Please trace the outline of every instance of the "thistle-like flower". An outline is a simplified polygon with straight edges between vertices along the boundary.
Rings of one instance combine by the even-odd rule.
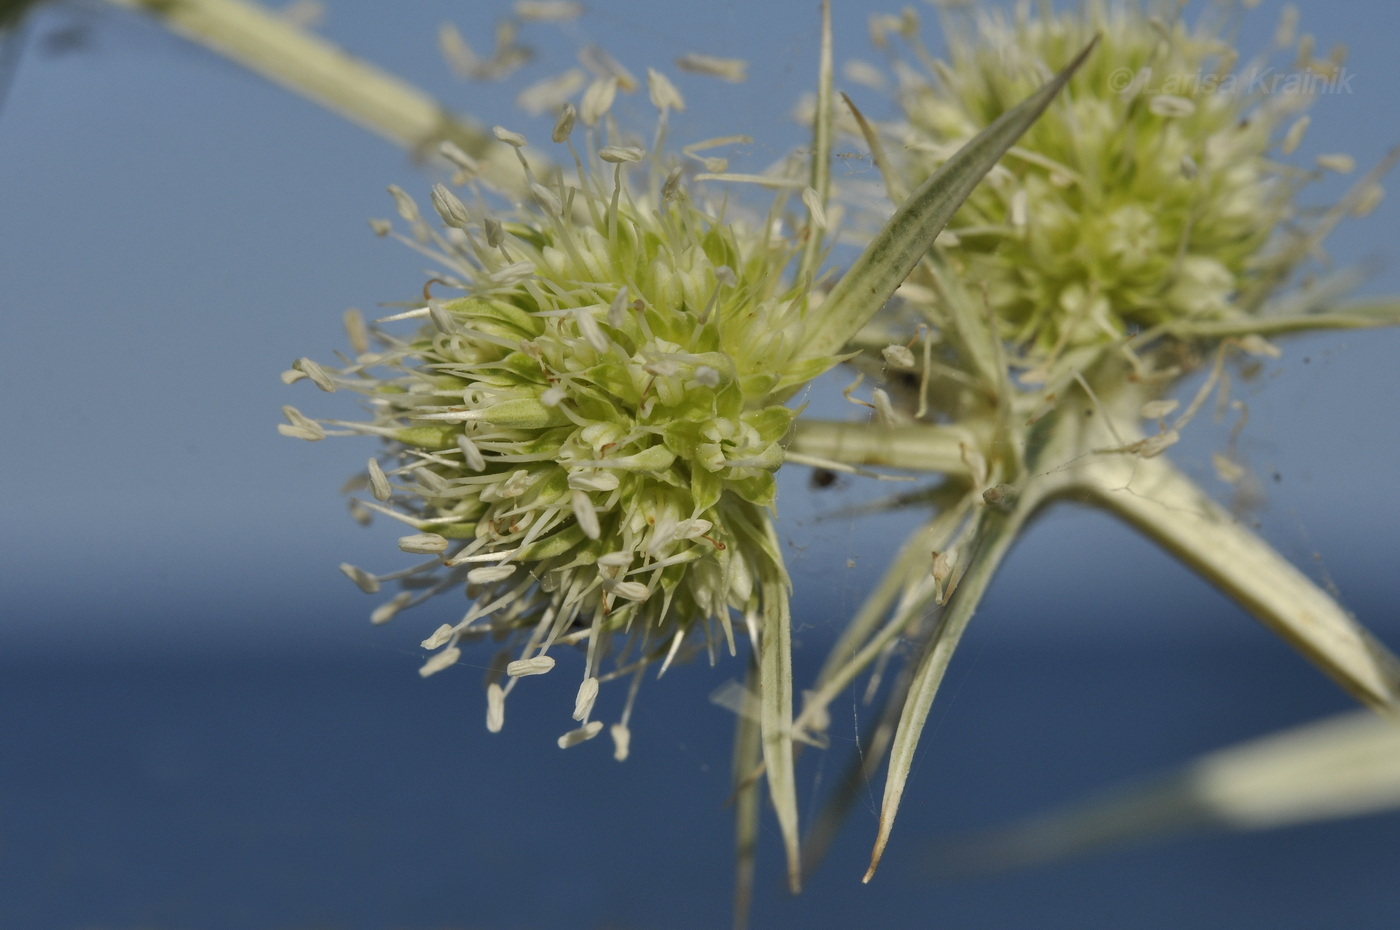
[[[871,402],[890,431],[885,443],[853,444],[854,427],[801,423],[793,449],[871,464],[942,471],[948,478],[930,498],[939,507],[833,649],[798,725],[820,727],[822,705],[902,635],[915,640],[918,658],[888,700],[880,731],[891,760],[870,878],[889,838],[924,722],[953,652],[1000,562],[1025,526],[1048,505],[1065,498],[1101,507],[1135,526],[1232,595],[1365,702],[1393,713],[1400,707],[1400,664],[1339,607],[1162,458],[1226,376],[1226,363],[1239,355],[1276,355],[1266,337],[1300,330],[1393,323],[1393,306],[1376,315],[1327,310],[1353,278],[1348,271],[1311,281],[1296,274],[1343,215],[1367,211],[1379,198],[1380,165],[1328,211],[1311,215],[1295,206],[1298,189],[1327,170],[1352,170],[1344,155],[1323,156],[1315,170],[1289,168],[1275,159],[1293,153],[1308,123],[1299,113],[1342,65],[1338,56],[1320,62],[1286,17],[1276,45],[1297,50],[1294,80],[1259,84],[1223,37],[1183,22],[1178,4],[1160,4],[1159,16],[1135,4],[1087,0],[1074,12],[1020,2],[1012,15],[952,9],[946,21],[951,60],[938,62],[919,45],[914,14],[875,19],[879,41],[898,31],[911,43],[918,67],[898,58],[896,99],[904,118],[880,129],[854,114],[894,202],[1096,35],[1100,45],[1054,103],[972,194],[901,289],[902,301],[855,340],[865,372],[896,376]],[[884,754],[869,750],[855,764],[845,790],[811,835],[814,860],[840,812]],[[1211,372],[1186,406],[1167,396],[1182,374],[1205,364]],[[1238,479],[1241,466],[1218,455],[1220,476]]]
[[[746,223],[697,198],[662,151],[617,143],[577,152],[571,140],[577,111],[567,104],[553,134],[571,153],[576,171],[537,177],[522,152],[520,162],[533,198],[499,218],[486,209],[487,191],[472,208],[441,184],[431,198],[445,229],[432,230],[404,192],[393,191],[414,243],[442,265],[435,284],[464,292],[390,318],[426,319],[429,325],[405,338],[374,330],[375,347],[354,332],[355,358],[334,373],[303,359],[294,368],[323,387],[347,387],[367,396],[370,422],[316,424],[291,411],[284,432],[309,438],[336,431],[382,436],[385,451],[368,465],[366,507],[403,521],[416,532],[399,540],[403,550],[432,556],[414,568],[380,577],[346,568],[367,591],[392,578],[407,587],[374,614],[379,621],[443,589],[465,586],[474,604],[458,621],[443,624],[423,645],[438,650],[420,670],[426,676],[457,662],[461,642],[489,635],[516,643],[493,667],[488,680],[488,728],[502,726],[504,697],[518,678],[550,670],[557,644],[584,645],[587,654],[573,718],[581,724],[559,741],[569,746],[598,734],[603,723],[589,720],[600,681],[663,664],[698,644],[736,650],[730,611],[737,611],[756,640],[765,626],[786,621],[788,581],[773,529],[774,477],[793,416],[780,397],[833,363],[796,358],[810,292],[784,275],[796,246],[780,233],[782,222]],[[651,93],[663,116],[680,98],[663,75],[651,72]],[[618,758],[626,757],[633,687],[613,733]],[[524,147],[522,136],[498,129],[499,144]],[[585,115],[596,124],[604,115],[585,100]]]
[[[1296,149],[1307,119],[1290,120],[1341,60],[1319,61],[1286,14],[1277,45],[1298,48],[1290,79],[1259,86],[1217,35],[1184,27],[1175,1],[1153,18],[1128,1],[1086,0],[1076,15],[1022,2],[1011,19],[980,15],[952,30],[949,65],[914,47],[927,73],[899,64],[902,121],[883,137],[851,107],[898,209],[820,302],[808,289],[821,256],[833,112],[830,21],[825,15],[805,230],[781,222],[781,198],[764,223],[742,224],[689,192],[661,149],[667,111],[683,105],[668,80],[651,73],[648,88],[662,115],[651,150],[623,139],[606,115],[614,94],[637,83],[618,63],[590,48],[581,60],[597,76],[579,104],[592,133],[573,177],[528,165],[520,135],[498,128],[494,140],[408,86],[248,8],[235,31],[213,10],[149,8],[193,37],[417,150],[448,137],[472,206],[440,186],[431,199],[447,229],[435,233],[403,192],[394,193],[411,239],[444,269],[429,285],[462,290],[390,319],[426,319],[428,329],[403,337],[347,317],[354,355],[338,370],[302,358],[284,378],[363,393],[370,422],[314,421],[289,406],[284,434],[314,440],[332,433],[376,435],[386,444],[358,482],[375,500],[355,503],[360,516],[376,509],[411,526],[400,547],[431,559],[381,577],[342,566],[368,592],[396,580],[404,589],[372,614],[377,623],[441,590],[465,586],[474,606],[428,638],[425,676],[457,662],[462,641],[488,634],[517,642],[491,666],[487,725],[500,728],[505,694],[517,678],[551,670],[555,644],[585,645],[587,656],[567,747],[601,732],[590,718],[601,678],[637,675],[614,734],[619,759],[628,751],[627,720],[641,671],[698,643],[733,645],[733,610],[757,644],[760,725],[741,722],[736,755],[741,901],[757,832],[756,774],[768,780],[796,888],[799,868],[791,742],[823,727],[824,705],[904,636],[917,640],[918,660],[894,688],[874,740],[846,783],[848,801],[887,752],[891,760],[872,873],[890,832],[925,717],[959,638],[1010,543],[1044,505],[1068,496],[1128,520],[1237,599],[1370,706],[1400,714],[1400,664],[1330,599],[1160,457],[1217,384],[1228,351],[1272,352],[1261,337],[1303,330],[1397,322],[1400,303],[1380,301],[1341,313],[1324,309],[1349,279],[1286,291],[1282,287],[1345,213],[1363,213],[1379,200],[1381,165],[1320,218],[1301,215],[1292,198],[1313,172],[1280,168],[1271,157]],[[792,720],[786,577],[771,525],[772,473],[782,459],[840,466],[876,464],[943,473],[938,515],[916,535],[837,644],[798,721]],[[854,363],[898,378],[873,395],[877,424],[795,423],[785,403],[799,386],[851,351]],[[1061,105],[1015,150],[935,247],[935,237],[973,187],[1063,89],[1096,32],[1102,47]],[[491,60],[480,60],[453,31],[442,34],[457,70],[482,77],[511,71],[529,57],[506,22]],[[1163,396],[1180,372],[1213,352],[1213,375],[1182,414]],[[576,91],[586,78],[575,71],[521,94],[527,111]],[[686,55],[681,68],[742,81],[743,63]],[[517,3],[519,20],[575,17],[577,3]],[[868,323],[901,283],[905,313]],[[909,10],[877,26],[913,38],[917,19]],[[484,179],[523,202],[494,214]],[[1348,157],[1319,157],[1318,170],[1351,171]],[[576,113],[566,108],[554,141],[568,140]]]
[[[1010,16],[984,11],[967,20],[950,16],[949,58],[926,75],[901,67],[897,100],[905,117],[905,171],[917,178],[1035,86],[1097,33],[1106,37],[1099,52],[1077,73],[1052,117],[1035,124],[950,223],[943,256],[962,278],[978,283],[1011,343],[1045,355],[1086,343],[1105,343],[1159,324],[1217,321],[1256,311],[1300,256],[1275,240],[1294,214],[1294,196],[1308,175],[1273,160],[1296,149],[1307,120],[1285,135],[1284,126],[1312,101],[1310,92],[1342,67],[1339,60],[1316,60],[1300,48],[1300,68],[1310,79],[1279,93],[1274,83],[1251,87],[1251,73],[1232,46],[1211,31],[1192,28],[1168,8],[1160,18],[1135,5],[1091,1],[1076,15],[1034,15],[1025,4]]]
[[[487,727],[502,726],[505,695],[518,678],[550,671],[557,643],[584,645],[587,656],[573,716],[582,725],[559,738],[561,748],[589,740],[603,729],[591,716],[601,680],[631,673],[634,682],[613,734],[618,759],[628,754],[630,709],[642,671],[657,661],[664,667],[689,643],[734,646],[733,611],[755,644],[758,727],[741,727],[736,808],[746,820],[757,775],[766,779],[786,848],[790,887],[800,885],[793,723],[788,583],[771,521],[775,470],[785,458],[794,415],[784,404],[800,387],[838,362],[842,347],[887,301],[969,191],[1054,97],[1080,59],[990,126],[919,188],[841,280],[820,300],[811,288],[821,257],[829,178],[832,84],[830,18],[825,5],[819,89],[808,185],[789,177],[759,178],[783,191],[801,187],[806,222],[787,225],[780,193],[763,223],[745,223],[694,199],[661,150],[668,112],[683,102],[665,77],[649,71],[650,98],[661,113],[652,150],[624,142],[606,114],[625,74],[613,62],[583,95],[580,110],[566,104],[552,135],[572,156],[574,176],[532,170],[521,135],[498,127],[495,138],[517,151],[528,197],[501,220],[489,212],[474,160],[449,147],[462,181],[477,184],[475,208],[439,184],[432,201],[447,230],[434,232],[407,194],[391,188],[413,236],[403,238],[437,260],[444,270],[424,287],[424,305],[388,319],[425,318],[429,326],[406,340],[376,330],[376,349],[358,316],[349,321],[355,358],[336,371],[302,358],[283,378],[357,390],[369,399],[371,422],[314,421],[288,406],[283,433],[310,440],[334,433],[380,435],[388,446],[362,479],[377,500],[357,506],[397,518],[415,529],[399,546],[432,557],[419,566],[380,577],[343,565],[355,582],[371,593],[392,578],[407,588],[374,613],[378,622],[440,590],[465,584],[474,604],[459,621],[442,624],[423,646],[439,650],[420,670],[426,676],[457,662],[462,641],[488,634],[515,640],[515,650],[498,657],[488,678]],[[569,141],[577,119],[608,131],[591,130],[583,158]],[[432,285],[459,288],[466,296],[445,301],[432,298]],[[624,182],[630,166],[646,174],[642,184]]]

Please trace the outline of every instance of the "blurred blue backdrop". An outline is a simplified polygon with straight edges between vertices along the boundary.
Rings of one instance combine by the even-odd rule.
[[[418,292],[423,261],[370,233],[366,218],[391,214],[384,185],[397,182],[424,200],[433,174],[390,145],[135,16],[94,1],[47,5],[32,18],[0,117],[0,530],[0,927],[717,927],[729,921],[728,715],[706,699],[741,663],[680,667],[645,687],[634,724],[633,757],[620,767],[600,742],[558,754],[574,675],[545,676],[516,694],[504,733],[485,733],[479,677],[470,664],[421,682],[419,641],[441,621],[428,607],[373,629],[367,599],[335,570],[341,560],[374,568],[397,565],[394,527],[353,525],[335,491],[371,450],[348,440],[308,445],[276,436],[282,403],[330,414],[338,400],[283,386],[276,375],[299,355],[326,358],[343,343],[339,314]],[[858,883],[874,833],[877,783],[802,898],[781,890],[776,835],[765,832],[754,926],[1379,927],[1400,923],[1400,815],[1271,833],[1186,840],[1027,874],[935,885],[918,865],[931,837],[1003,820],[1222,745],[1346,708],[1344,696],[1252,621],[1170,560],[1108,520],[1065,508],[1048,516],[1011,558],[963,646],[927,734],[884,871],[870,887]],[[503,6],[422,1],[409,4],[332,3],[324,33],[478,118],[544,138],[548,123],[519,116],[513,94],[598,41],[636,72],[692,51],[749,59],[750,80],[740,89],[688,74],[677,79],[690,104],[672,132],[680,142],[743,131],[756,139],[736,168],[760,168],[804,141],[788,114],[815,71],[816,2],[676,4],[598,0],[580,22],[527,33],[543,62],[502,86],[458,83],[439,58],[434,35],[444,20],[484,47]],[[1251,412],[1242,448],[1269,492],[1259,529],[1391,644],[1400,648],[1395,571],[1400,332],[1367,332],[1296,339],[1245,393]],[[812,493],[801,468],[784,471],[781,524],[795,581],[799,680],[810,678],[832,638],[913,519],[829,516],[889,489],[857,481]],[[1350,47],[1354,92],[1319,99],[1299,159],[1344,150],[1367,168],[1400,139],[1392,35],[1366,0],[1301,2],[1303,29]],[[1365,293],[1400,293],[1396,238],[1400,207],[1391,199],[1332,238],[1337,260],[1377,262]],[[851,697],[832,754],[807,753],[798,776],[808,811],[841,774],[844,752],[871,714]],[[836,2],[837,60],[868,56],[868,3]],[[1176,459],[1214,490],[1208,456],[1224,446],[1229,426],[1194,425]],[[1267,1],[1243,20],[1243,45],[1264,46],[1282,5]],[[869,159],[848,158],[836,170],[869,175]],[[1340,179],[1317,189],[1319,203],[1344,189]],[[879,100],[859,87],[856,100],[878,114]],[[824,395],[816,401],[826,415],[847,415]],[[649,120],[644,98],[621,103]]]

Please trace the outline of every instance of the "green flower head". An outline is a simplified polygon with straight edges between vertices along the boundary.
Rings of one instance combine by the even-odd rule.
[[[437,299],[392,318],[428,321],[412,335],[359,334],[354,361],[333,373],[303,359],[295,369],[323,387],[346,387],[364,394],[373,417],[368,423],[312,422],[290,408],[284,432],[313,439],[327,430],[377,435],[386,443],[364,479],[375,500],[363,505],[403,521],[415,530],[399,546],[433,558],[415,568],[381,577],[346,568],[366,590],[394,578],[407,587],[374,615],[380,621],[438,591],[465,586],[473,606],[423,642],[437,651],[421,669],[425,676],[457,662],[462,641],[487,635],[514,641],[488,679],[488,727],[501,727],[504,696],[519,677],[550,670],[557,643],[586,647],[584,678],[573,717],[582,725],[560,739],[567,746],[598,734],[603,723],[589,720],[600,680],[641,671],[698,646],[734,648],[731,610],[743,617],[752,636],[787,603],[787,578],[771,521],[777,470],[794,413],[778,399],[831,364],[795,361],[809,294],[783,274],[795,250],[777,218],[748,224],[690,195],[677,168],[659,152],[628,144],[590,145],[585,158],[569,142],[577,113],[566,105],[554,139],[568,144],[576,170],[538,178],[521,152],[527,197],[499,218],[485,207],[491,194],[478,188],[473,208],[439,184],[431,200],[446,229],[432,230],[407,195],[393,191],[416,245],[444,269],[430,286],[456,288],[463,296]],[[664,78],[652,73],[652,96],[664,114],[677,97]],[[619,758],[626,755],[631,697],[613,733]],[[521,150],[526,140],[500,128],[496,138]]]
[[[1266,65],[1240,63],[1233,48],[1214,32],[1185,25],[1175,3],[1159,4],[1160,10],[1088,0],[1079,13],[1053,13],[1044,5],[1019,4],[1011,15],[983,11],[949,17],[949,59],[918,70],[901,63],[898,102],[903,114],[910,175],[918,178],[1067,62],[1098,33],[1102,41],[1053,107],[1033,126],[960,210],[939,247],[947,267],[976,284],[999,319],[1003,336],[1032,356],[1121,339],[1126,333],[1179,321],[1219,320],[1254,310],[1297,256],[1287,249],[1273,250],[1270,241],[1294,216],[1294,196],[1307,175],[1273,161],[1273,152],[1295,148],[1306,121],[1285,128],[1341,62],[1314,60],[1310,46],[1299,48],[1294,84],[1254,80]]]

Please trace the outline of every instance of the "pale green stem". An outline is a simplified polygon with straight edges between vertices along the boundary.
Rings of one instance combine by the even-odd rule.
[[[306,31],[255,4],[236,0],[107,0],[111,4],[151,15],[172,31],[309,100],[327,108],[420,156],[432,154],[439,143],[450,140],[478,161],[485,179],[508,190],[521,186],[521,173],[514,152],[478,125],[458,115],[411,84],[351,55],[329,41]]]
[[[1236,321],[1229,320],[1188,323],[1167,327],[1175,335],[1188,338],[1209,338],[1214,339],[1255,335],[1269,337],[1316,331],[1370,328],[1400,324],[1400,301],[1376,301],[1347,306],[1334,312],[1274,317],[1254,317]]]
[[[1336,315],[1349,318],[1353,317],[1360,320],[1369,320],[1378,325],[1393,325],[1400,324],[1400,298],[1392,296],[1383,298],[1363,299],[1342,303],[1335,311]]]
[[[977,438],[970,430],[959,427],[936,425],[887,426],[878,424],[825,421],[800,418],[795,423],[793,435],[786,451],[856,466],[877,466],[965,476],[969,471],[964,451],[982,448]]]
[[[1140,459],[1128,456],[1097,456],[1078,467],[1074,490],[1067,492],[1077,500],[1085,496],[1142,532],[1237,602],[1334,679],[1361,702],[1386,714],[1400,716],[1400,661],[1358,624],[1340,605],[1259,537],[1249,531],[1164,458]]]
[[[762,735],[758,721],[753,715],[740,713],[737,719],[732,768],[734,786],[735,846],[735,883],[733,909],[735,930],[745,930],[752,904],[760,812],[761,808],[758,781],[754,774],[762,764]],[[748,690],[751,694],[758,686],[757,670],[751,663],[748,678]]]

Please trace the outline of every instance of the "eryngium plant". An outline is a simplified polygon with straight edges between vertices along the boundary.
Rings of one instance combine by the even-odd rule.
[[[1348,274],[1305,280],[1298,272],[1343,215],[1366,212],[1379,198],[1380,165],[1335,206],[1318,214],[1297,207],[1297,191],[1324,170],[1351,170],[1346,156],[1324,155],[1315,171],[1284,166],[1307,125],[1298,113],[1340,68],[1339,59],[1317,60],[1285,21],[1277,45],[1294,51],[1301,79],[1283,87],[1224,84],[1241,64],[1223,36],[1183,22],[1178,4],[1114,5],[1090,0],[1073,12],[1019,3],[1013,14],[955,11],[946,23],[951,58],[938,62],[920,46],[913,14],[877,20],[877,35],[905,34],[915,62],[896,55],[898,119],[880,127],[856,113],[850,127],[870,148],[892,202],[1040,78],[1066,63],[1082,42],[1099,34],[1102,47],[969,199],[901,289],[902,301],[857,338],[864,371],[896,375],[872,400],[887,425],[883,447],[852,443],[857,428],[804,423],[793,450],[873,464],[944,471],[949,478],[929,498],[938,509],[837,644],[797,725],[820,729],[824,704],[902,636],[917,641],[917,658],[896,683],[877,731],[809,846],[815,859],[843,808],[888,751],[890,766],[870,879],[889,837],[925,719],[956,645],[1000,561],[1028,522],[1049,503],[1065,498],[1101,507],[1131,523],[1233,596],[1365,702],[1393,714],[1400,706],[1400,665],[1335,603],[1161,458],[1228,375],[1230,361],[1278,352],[1265,337],[1294,331],[1393,322],[1394,307],[1328,312]],[[1184,408],[1170,394],[1183,375],[1205,366],[1210,373]],[[1239,479],[1242,466],[1219,455],[1221,477]]]
[[[373,614],[378,622],[441,591],[465,587],[473,605],[457,621],[441,624],[422,646],[438,651],[420,669],[427,676],[457,663],[465,641],[489,637],[514,643],[492,666],[487,683],[487,728],[503,726],[505,694],[522,678],[551,671],[556,645],[580,645],[587,656],[564,748],[592,739],[604,726],[592,717],[601,682],[628,675],[633,685],[611,732],[618,760],[629,752],[628,720],[643,671],[694,647],[735,649],[735,618],[756,646],[762,769],[783,831],[793,889],[799,882],[787,577],[772,522],[775,472],[784,460],[795,412],[784,403],[801,387],[842,360],[841,347],[890,297],[977,181],[1046,106],[1078,62],[999,118],[924,182],[823,300],[813,289],[826,220],[830,119],[817,119],[808,180],[766,179],[781,190],[763,219],[748,222],[705,198],[663,146],[668,111],[682,104],[677,90],[660,72],[649,71],[649,94],[660,115],[650,148],[634,142],[607,114],[624,72],[605,74],[561,112],[552,140],[567,145],[572,172],[532,167],[522,135],[497,127],[496,140],[517,150],[525,199],[501,209],[506,190],[490,190],[475,160],[450,147],[460,181],[475,186],[470,207],[446,186],[435,186],[431,200],[444,228],[435,230],[403,191],[391,189],[412,235],[401,237],[435,259],[442,269],[424,288],[424,305],[385,320],[425,319],[428,325],[402,338],[351,319],[352,358],[338,369],[300,358],[284,378],[364,394],[371,417],[363,422],[311,419],[288,406],[282,433],[311,441],[337,434],[378,436],[386,443],[361,480],[374,499],[359,504],[411,526],[399,548],[431,557],[417,566],[379,576],[345,565],[345,573],[370,594],[392,579],[407,586]],[[829,22],[819,86],[829,114],[831,79]],[[785,216],[786,190],[802,187],[805,221]],[[588,126],[583,154],[570,141],[579,120]],[[459,290],[462,297],[436,299],[434,287]]]

